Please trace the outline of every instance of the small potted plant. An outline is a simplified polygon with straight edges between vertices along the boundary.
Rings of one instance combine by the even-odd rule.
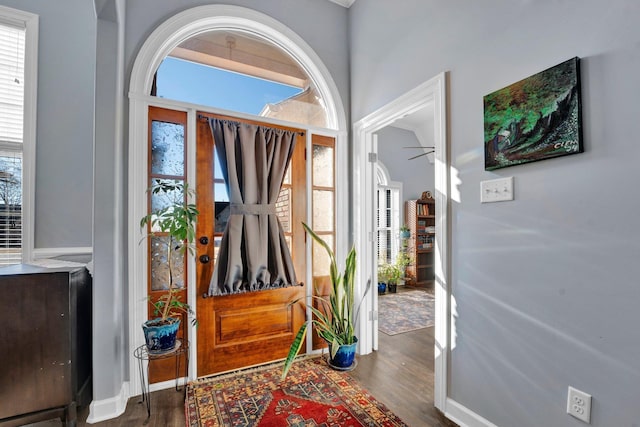
[[[355,285],[356,253],[353,247],[346,257],[344,271],[339,273],[334,253],[329,245],[303,222],[303,226],[308,234],[326,250],[330,260],[330,275],[332,286],[328,303],[325,299],[315,296],[311,297],[320,303],[320,308],[316,308],[311,304],[307,304],[313,314],[312,323],[318,335],[329,344],[329,357],[328,364],[332,367],[339,370],[349,370],[354,368],[355,349],[358,340],[355,334],[355,325],[358,319],[360,306],[370,288],[370,280],[357,306],[355,299]],[[285,378],[296,356],[304,344],[309,322],[305,322],[298,331],[291,346],[283,367],[282,379]]]
[[[377,271],[378,281],[378,295],[384,295],[387,289],[388,277],[388,263],[379,260],[379,263]]]
[[[195,223],[199,213],[195,204],[189,203],[189,199],[196,194],[184,181],[163,180],[157,179],[147,191],[153,195],[164,197],[166,204],[146,215],[140,221],[140,228],[146,232],[146,238],[158,235],[168,237],[158,240],[164,247],[165,255],[168,265],[168,289],[155,301],[150,300],[156,318],[147,321],[142,325],[148,351],[155,354],[172,350],[175,346],[177,333],[180,323],[180,311],[192,319],[192,324],[197,326],[197,321],[191,308],[188,304],[180,300],[180,289],[175,282],[175,267],[174,253],[193,253],[194,249],[193,244],[195,237]]]
[[[409,227],[405,224],[403,224],[400,228],[400,237],[403,239],[407,239],[411,237],[411,235]]]

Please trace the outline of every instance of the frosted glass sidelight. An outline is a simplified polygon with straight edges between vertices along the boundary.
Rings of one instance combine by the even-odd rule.
[[[169,271],[167,259],[167,250],[168,236],[155,236],[151,238],[151,291],[169,290]],[[184,288],[184,255],[173,250],[172,255],[174,266],[173,271],[174,275],[173,280],[177,288]]]
[[[151,173],[159,175],[180,176],[184,176],[185,142],[185,132],[184,125],[159,121],[152,121],[151,126],[151,136],[152,140],[151,145]]]
[[[181,204],[184,198],[184,193],[181,191],[170,191],[172,192],[152,194],[151,197],[151,212],[155,212],[168,206],[175,204]],[[156,226],[150,231],[156,232],[160,231]],[[155,178],[151,183],[155,183]],[[160,180],[163,181],[169,181],[167,180]],[[181,181],[180,179],[175,181]]]
[[[313,186],[330,187],[334,187],[334,149],[331,147],[320,145],[313,145]]]
[[[313,250],[312,254],[313,258],[313,277],[320,277],[327,276],[330,269],[330,260],[328,255],[325,249],[319,244],[314,240],[313,245]],[[332,235],[326,235],[318,234],[334,251],[334,244]]]
[[[330,232],[334,231],[334,191],[314,190],[313,193],[313,230],[317,232]]]

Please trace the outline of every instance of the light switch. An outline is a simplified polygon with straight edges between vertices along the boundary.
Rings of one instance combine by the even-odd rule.
[[[482,203],[487,203],[514,200],[513,183],[513,177],[508,177],[491,180],[481,181],[480,186],[481,192],[480,199]]]

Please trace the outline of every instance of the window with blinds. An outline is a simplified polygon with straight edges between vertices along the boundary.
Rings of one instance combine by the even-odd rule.
[[[25,46],[25,29],[0,23],[0,265],[20,263],[22,258],[22,168],[24,99],[24,68]]]

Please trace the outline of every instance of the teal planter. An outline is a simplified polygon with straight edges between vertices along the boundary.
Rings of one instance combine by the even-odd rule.
[[[330,366],[339,370],[347,370],[353,366],[354,364],[356,348],[358,340],[354,337],[354,343],[352,344],[339,346],[338,350],[334,358],[330,359],[329,364]]]
[[[172,318],[168,318],[173,322],[164,324],[160,323],[160,318],[156,318],[145,322],[142,326],[148,351],[150,354],[159,354],[173,350],[175,346],[177,333],[180,323],[180,319]]]

